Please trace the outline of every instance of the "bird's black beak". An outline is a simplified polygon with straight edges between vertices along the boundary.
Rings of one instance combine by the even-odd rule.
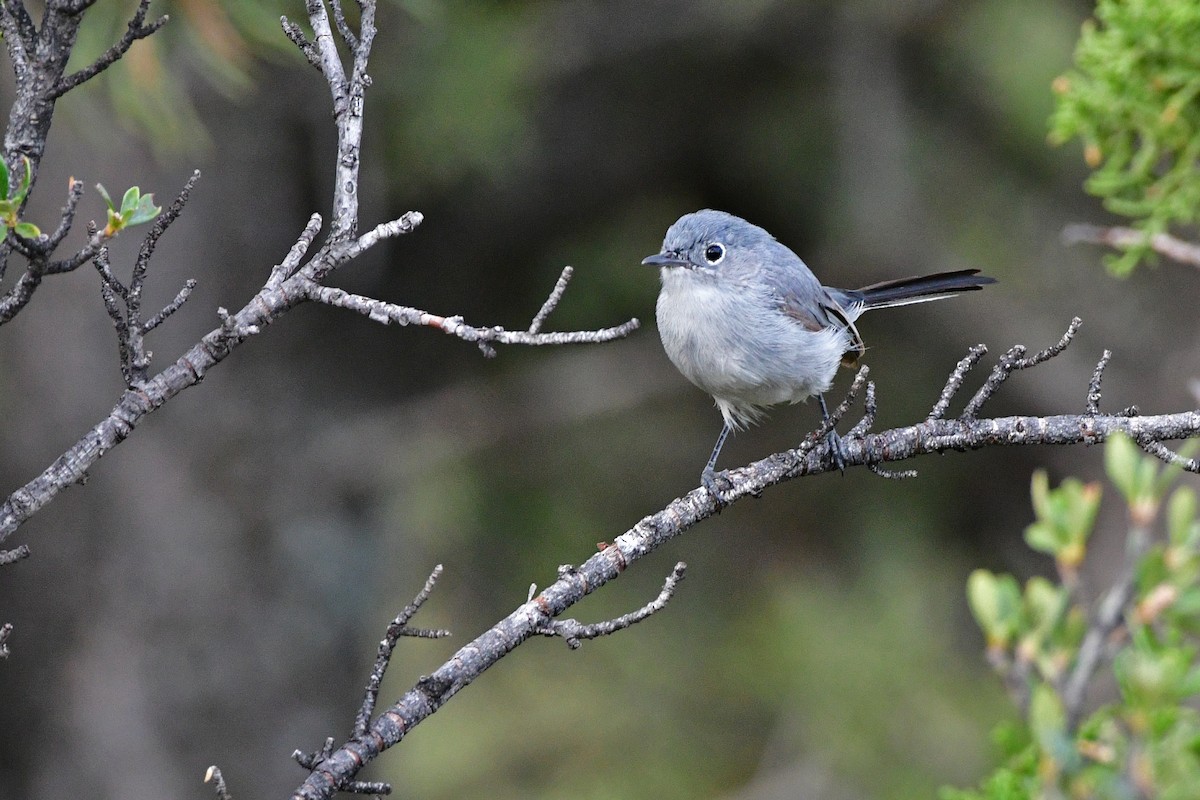
[[[685,267],[689,266],[689,262],[680,255],[665,253],[661,253],[644,258],[641,264],[659,267]]]

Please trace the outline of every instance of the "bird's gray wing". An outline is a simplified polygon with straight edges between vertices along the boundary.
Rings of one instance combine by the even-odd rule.
[[[843,366],[853,366],[865,351],[865,344],[851,318],[837,301],[821,287],[820,297],[815,303],[811,301],[805,302],[795,292],[789,291],[782,294],[781,307],[785,315],[794,320],[806,329],[815,332],[831,327],[841,328],[849,335],[850,343],[842,358]]]

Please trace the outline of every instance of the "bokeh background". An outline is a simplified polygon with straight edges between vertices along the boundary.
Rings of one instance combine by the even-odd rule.
[[[918,272],[977,266],[1002,282],[977,296],[869,316],[861,325],[880,398],[879,428],[921,419],[967,346],[1049,345],[1077,314],[1086,324],[1070,351],[1046,366],[1013,377],[987,409],[993,415],[1079,412],[1100,351],[1114,349],[1104,402],[1156,412],[1194,407],[1186,385],[1198,372],[1194,271],[1168,265],[1117,283],[1102,270],[1099,251],[1060,244],[1064,223],[1108,219],[1083,191],[1080,147],[1046,145],[1052,79],[1066,69],[1088,3],[1077,0],[977,0],[492,2],[409,0],[382,3],[368,99],[362,206],[364,226],[417,208],[427,219],[417,232],[370,252],[334,279],[349,290],[486,324],[525,327],[566,263],[578,271],[551,328],[596,328],[639,316],[645,326],[625,342],[558,349],[507,348],[488,361],[473,346],[428,330],[389,329],[329,308],[300,307],[162,409],[6,544],[29,543],[35,556],[0,575],[0,617],[17,624],[11,659],[0,664],[0,798],[209,797],[203,770],[219,763],[237,797],[282,797],[304,778],[288,754],[347,734],[382,630],[438,562],[447,572],[418,622],[453,629],[452,640],[402,642],[380,701],[391,700],[555,575],[694,485],[720,424],[717,412],[664,358],[653,325],[658,276],[640,265],[678,215],[704,206],[729,210],[769,228],[832,285],[855,286]],[[916,798],[977,779],[994,759],[988,729],[1015,714],[986,665],[962,589],[974,566],[1034,575],[1051,567],[1023,546],[1031,471],[1099,478],[1099,450],[998,449],[917,460],[918,481],[888,482],[861,470],[793,482],[727,509],[577,607],[584,621],[620,615],[652,598],[675,560],[690,570],[670,608],[631,630],[571,652],[556,639],[527,642],[369,770],[409,798]],[[328,89],[279,32],[279,13],[302,19],[301,1],[176,0],[151,6],[174,20],[112,71],[61,101],[29,219],[50,225],[70,174],[118,192],[133,183],[168,200],[197,166],[204,174],[183,217],[160,243],[145,304],[167,303],[188,276],[201,281],[188,306],[150,340],[162,365],[216,325],[216,307],[240,308],[284,254],[312,211],[327,211],[334,150]],[[92,271],[48,279],[29,308],[0,331],[0,476],[5,493],[31,479],[108,411],[122,389],[115,344]],[[794,444],[817,420],[813,405],[784,409],[725,447],[724,464],[740,464]],[[102,0],[86,22],[79,63],[118,37],[133,2]],[[1122,541],[1119,503],[1110,503],[1087,584],[1101,588]],[[138,243],[136,230],[114,244],[114,264],[127,271]],[[89,192],[80,216],[101,218],[102,202]]]

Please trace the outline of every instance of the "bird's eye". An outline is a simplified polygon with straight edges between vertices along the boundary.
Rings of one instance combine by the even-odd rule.
[[[707,246],[704,252],[705,259],[709,264],[716,265],[722,261],[726,254],[726,249],[721,243],[714,243]]]

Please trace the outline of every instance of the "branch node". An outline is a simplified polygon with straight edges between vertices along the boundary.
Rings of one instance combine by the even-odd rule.
[[[573,650],[581,648],[582,641],[613,634],[640,622],[665,607],[672,597],[679,582],[686,576],[686,563],[678,562],[666,579],[662,589],[656,598],[642,607],[632,612],[610,620],[595,623],[585,624],[574,619],[554,620],[547,620],[537,627],[534,632],[548,637],[561,636],[569,648]],[[560,579],[573,575],[576,571],[574,567],[566,565],[560,568]]]
[[[379,645],[376,662],[368,680],[362,705],[355,719],[351,735],[352,739],[361,738],[367,731],[377,700],[381,684],[400,636],[415,636],[421,638],[443,638],[451,635],[448,630],[410,629],[408,624],[429,597],[443,571],[443,565],[438,564],[431,572],[422,588],[414,598],[389,625],[384,638]],[[326,741],[332,748],[332,738]]]

